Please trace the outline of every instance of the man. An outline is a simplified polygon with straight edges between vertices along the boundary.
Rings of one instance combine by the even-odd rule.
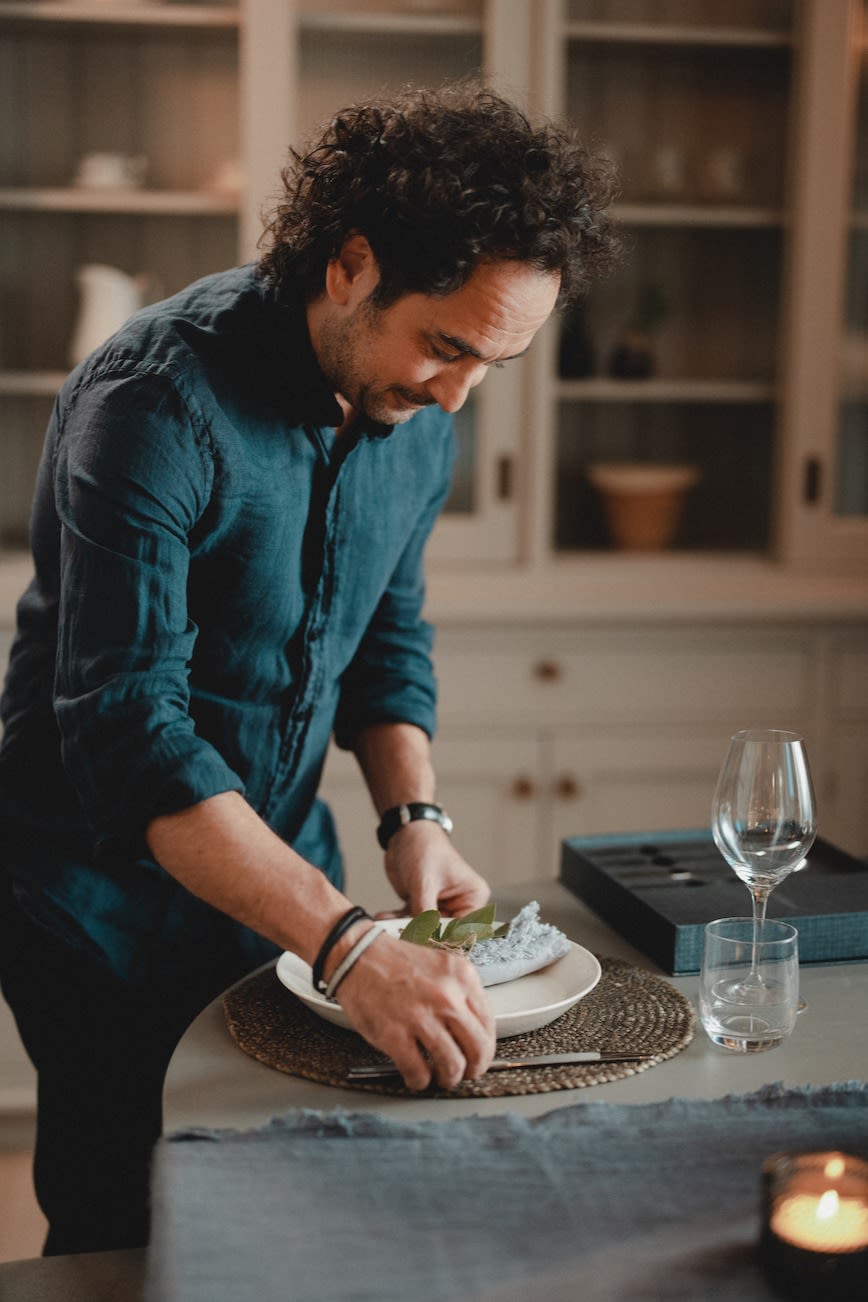
[[[0,952],[4,990],[40,1079],[35,1188],[50,1225],[46,1253],[92,1250],[146,1241],[148,1158],[159,1131],[162,1078],[177,1037],[208,999],[283,948],[299,953],[334,990],[360,1034],[395,1060],[411,1089],[480,1075],[494,1052],[493,1016],[470,963],[385,936],[346,899],[332,818],[315,796],[330,736],[356,753],[379,817],[386,872],[406,913],[434,907],[456,915],[485,903],[489,888],[454,848],[438,805],[429,747],[435,703],[430,631],[422,618],[422,549],[447,492],[453,453],[449,418],[488,370],[522,356],[559,299],[565,302],[610,261],[615,242],[605,211],[611,187],[606,169],[551,126],[535,127],[498,95],[466,86],[353,108],[337,116],[307,155],[293,155],[261,263],[211,277],[136,316],[70,376],[54,406],[31,517],[35,577],[22,599],[3,701],[0,801],[5,889]]]

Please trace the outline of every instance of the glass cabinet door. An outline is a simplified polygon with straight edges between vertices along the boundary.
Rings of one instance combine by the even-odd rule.
[[[613,157],[621,187],[614,211],[622,230],[625,252],[613,275],[592,287],[586,301],[549,338],[548,374],[541,378],[552,398],[543,416],[550,433],[550,464],[543,471],[551,487],[551,518],[540,549],[559,559],[618,550],[674,550],[703,559],[711,555],[764,556],[770,544],[784,239],[786,231],[785,179],[794,61],[794,5],[788,0],[548,0],[550,38],[539,82],[548,93],[547,109]]]
[[[231,0],[192,5],[0,4],[0,465],[0,554],[26,548],[33,484],[54,399],[74,359],[72,348],[81,302],[82,269],[91,264],[106,265],[124,279],[130,301],[151,302],[237,260],[239,200],[239,17]]]
[[[297,147],[340,107],[369,96],[399,91],[407,84],[436,86],[451,79],[487,75],[499,81],[502,62],[520,37],[512,32],[512,46],[492,37],[508,28],[515,0],[378,0],[375,4],[352,0],[297,0],[294,52],[290,61],[293,117],[291,136]],[[428,560],[450,569],[515,559],[517,520],[514,463],[518,438],[516,409],[512,394],[492,376],[458,414],[455,423],[458,452],[451,494],[429,544]],[[262,26],[262,44],[266,46],[273,36]]]
[[[791,284],[781,419],[783,438],[778,542],[781,559],[816,569],[863,573],[868,559],[868,0],[839,0],[831,5],[814,0],[803,8],[801,93],[798,108],[799,165],[792,177]]]
[[[834,510],[838,516],[868,518],[868,0],[863,0],[859,21],[857,85],[854,98],[855,114],[851,155],[850,202],[848,214],[844,304],[844,339],[841,357],[840,387],[838,407],[836,474],[834,489]]]

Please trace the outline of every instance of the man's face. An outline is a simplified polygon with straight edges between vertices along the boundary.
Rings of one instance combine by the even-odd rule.
[[[420,293],[407,294],[384,310],[370,305],[370,293],[376,283],[377,271],[368,264],[354,279],[343,303],[326,305],[314,342],[321,368],[348,407],[384,424],[397,424],[407,420],[422,407],[435,404],[452,413],[462,406],[470,389],[481,382],[488,368],[521,356],[555,306],[560,278],[515,262],[501,261],[479,265],[462,288],[442,298]]]

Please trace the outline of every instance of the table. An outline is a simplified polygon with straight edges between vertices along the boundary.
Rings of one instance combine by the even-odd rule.
[[[366,1110],[407,1120],[433,1119],[514,1111],[533,1117],[580,1101],[603,1100],[620,1103],[647,1103],[675,1097],[710,1099],[753,1091],[772,1081],[788,1087],[837,1083],[865,1079],[868,1059],[863,1036],[853,1032],[863,1025],[868,998],[868,962],[804,966],[801,972],[801,991],[807,1005],[792,1036],[772,1052],[742,1057],[713,1045],[700,1027],[691,1044],[674,1058],[639,1074],[611,1083],[547,1094],[464,1100],[394,1097],[326,1086],[271,1070],[241,1052],[228,1035],[220,999],[208,1006],[186,1031],[170,1063],[164,1094],[164,1124],[167,1132],[191,1126],[252,1128],[291,1108]],[[662,969],[621,938],[557,881],[526,883],[498,890],[498,908],[509,916],[533,898],[540,902],[542,918],[597,954],[623,959],[658,974]],[[697,1006],[698,976],[666,978]]]
[[[714,1046],[700,1028],[689,1046],[672,1059],[639,1074],[607,1084],[546,1094],[463,1100],[395,1097],[324,1086],[272,1070],[244,1054],[228,1036],[220,998],[207,1007],[186,1031],[170,1063],[164,1091],[164,1125],[167,1133],[190,1127],[253,1128],[292,1108],[375,1113],[410,1121],[514,1112],[532,1118],[579,1102],[606,1101],[627,1104],[657,1103],[671,1098],[716,1099],[729,1094],[748,1094],[773,1081],[788,1087],[839,1083],[864,1079],[868,1062],[861,1029],[868,1000],[868,962],[803,967],[800,986],[808,1005],[791,1037],[771,1053],[741,1057]],[[119,1253],[21,1263],[0,1270],[0,1295],[18,1302],[71,1302],[75,1298],[111,1297],[113,1302],[139,1302],[144,1265],[141,1253]],[[599,919],[558,882],[528,883],[498,890],[498,906],[509,915],[533,898],[540,901],[542,917],[595,953],[625,960],[657,973],[661,970]],[[698,977],[666,978],[696,1005]]]
[[[518,1302],[532,1291],[547,1302],[565,1302],[581,1291],[595,1302],[622,1302],[640,1295],[681,1302],[703,1296],[718,1302],[768,1302],[772,1292],[756,1261],[759,1161],[765,1153],[812,1142],[814,1147],[868,1150],[863,1089],[822,1089],[865,1078],[866,1055],[860,1031],[868,988],[868,963],[804,966],[801,985],[807,1005],[792,1036],[771,1053],[741,1056],[716,1047],[701,1030],[675,1058],[615,1082],[552,1093],[463,1099],[381,1095],[321,1085],[273,1070],[244,1054],[230,1038],[218,999],[189,1028],[172,1058],[165,1089],[165,1129],[184,1132],[183,1139],[161,1146],[155,1180],[155,1237],[148,1268],[155,1295],[169,1302],[233,1300],[255,1282],[258,1297],[279,1302],[291,1275],[293,1295],[308,1302],[328,1297],[398,1302],[412,1274],[415,1296],[435,1302],[463,1294],[487,1302]],[[498,909],[508,917],[533,898],[540,902],[542,917],[591,950],[660,973],[654,965],[597,918],[561,884],[526,883],[498,891]],[[668,978],[695,1006],[699,977]],[[383,1270],[383,1241],[389,1242],[388,1271]],[[807,1108],[832,1108],[809,1119]],[[853,1101],[834,1113],[842,1094]]]

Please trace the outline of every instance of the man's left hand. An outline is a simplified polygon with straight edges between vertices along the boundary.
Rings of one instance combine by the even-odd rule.
[[[386,875],[397,894],[404,902],[404,909],[381,913],[377,916],[412,916],[430,909],[437,909],[444,915],[461,916],[483,906],[489,900],[490,888],[486,882],[455,849],[447,834],[438,824],[424,820],[416,820],[398,829],[391,838],[385,856]]]

